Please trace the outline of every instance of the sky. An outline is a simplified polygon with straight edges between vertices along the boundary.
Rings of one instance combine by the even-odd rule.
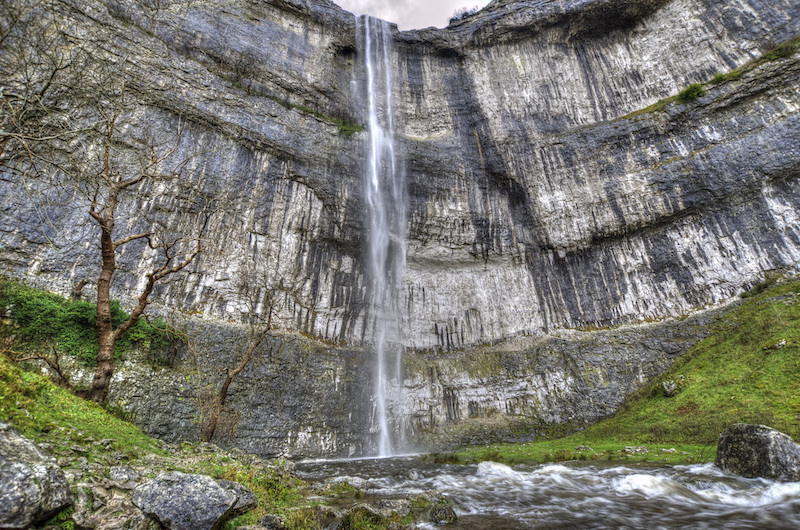
[[[343,8],[356,14],[368,14],[397,24],[400,30],[416,29],[425,28],[430,26],[443,27],[447,26],[450,18],[457,9],[464,8],[483,7],[488,4],[490,0],[332,0]]]

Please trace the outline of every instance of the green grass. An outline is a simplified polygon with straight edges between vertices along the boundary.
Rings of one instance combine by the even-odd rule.
[[[767,62],[774,62],[791,57],[800,47],[800,35],[773,47],[759,57],[736,69],[725,73],[717,73],[708,82],[691,84],[679,92],[677,95],[662,99],[650,106],[630,113],[617,119],[628,119],[662,110],[670,103],[676,102],[680,104],[686,104],[695,100],[704,95],[708,85],[717,85],[725,82],[738,80],[744,74]]]
[[[22,370],[4,355],[0,355],[0,421],[11,424],[22,434],[38,442],[63,443],[84,443],[90,440],[111,440],[111,448],[132,457],[146,453],[162,453],[157,444],[137,427],[110,414],[93,402],[85,401],[53,383],[42,375]],[[88,444],[90,451],[95,446]],[[97,447],[98,452],[105,450]]]
[[[623,459],[637,461],[693,462],[713,458],[718,435],[728,425],[738,422],[766,424],[800,440],[800,281],[780,283],[773,279],[745,294],[742,305],[717,322],[711,336],[694,346],[665,373],[629,398],[617,414],[583,431],[561,439],[523,444],[502,444],[464,450],[455,455],[460,461],[487,460],[538,462],[579,459]],[[666,381],[680,381],[680,391],[672,397],[666,397],[662,384]],[[628,455],[623,453],[624,446],[645,445],[651,452],[645,455]],[[582,444],[595,450],[586,453],[574,449]],[[676,448],[676,453],[662,453],[662,449]]]
[[[210,461],[200,463],[190,470],[195,473],[205,474],[217,479],[225,479],[237,482],[244,485],[254,493],[259,500],[259,506],[250,512],[228,522],[225,528],[233,528],[244,525],[255,525],[266,514],[280,515],[285,517],[302,505],[305,498],[302,488],[306,486],[306,483],[294,477],[281,464],[268,468],[237,463],[222,463]]]

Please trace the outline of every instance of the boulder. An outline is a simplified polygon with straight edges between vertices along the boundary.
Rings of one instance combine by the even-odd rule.
[[[800,446],[787,435],[764,425],[734,424],[726,429],[719,437],[716,459],[716,465],[722,469],[731,473],[750,478],[761,477],[781,481],[800,481]]]
[[[163,526],[175,530],[213,530],[221,527],[226,521],[255,507],[254,495],[238,483],[232,488],[229,481],[217,481],[205,475],[186,474],[179,472],[167,472],[161,474],[153,480],[141,485],[134,490],[133,503],[145,513],[157,519]]]
[[[0,423],[0,529],[26,528],[38,522],[46,520],[72,502],[72,494],[65,475],[58,466],[55,459],[43,452],[31,441],[21,435],[8,424]]]
[[[237,501],[232,509],[231,518],[234,518],[244,514],[254,509],[258,506],[258,500],[254,493],[240,483],[223,479],[217,479],[217,483],[224,488],[233,493],[238,497]]]
[[[259,522],[260,528],[264,528],[266,530],[286,530],[286,527],[284,523],[283,519],[278,516],[272,514],[268,514],[263,516]]]
[[[452,506],[446,503],[440,503],[431,507],[429,518],[431,522],[437,525],[451,524],[456,522],[457,516]]]
[[[360,504],[351,508],[344,516],[336,528],[338,530],[355,530],[359,528],[378,526],[385,523],[385,518],[376,509],[369,505],[365,504]]]

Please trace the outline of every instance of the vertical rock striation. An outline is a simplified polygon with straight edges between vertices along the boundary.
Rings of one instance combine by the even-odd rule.
[[[800,34],[800,8],[794,0],[520,0],[496,0],[480,13],[445,28],[394,33],[394,115],[397,156],[408,181],[407,268],[401,296],[404,347],[420,354],[407,362],[406,397],[396,396],[394,407],[412,432],[489,411],[562,422],[569,414],[553,401],[559,378],[531,384],[518,407],[512,395],[482,399],[508,380],[465,374],[469,356],[447,368],[447,378],[420,375],[443,363],[432,352],[458,357],[510,339],[670,318],[726,302],[773,270],[796,272],[800,263],[800,95],[800,54],[749,68],[738,78],[707,86],[707,93],[694,102],[652,105],[689,85],[744,65],[778,43]],[[164,285],[154,297],[159,304],[212,319],[244,322],[259,288],[282,292],[273,314],[276,326],[347,347],[329,350],[332,372],[354,370],[364,360],[351,350],[373,341],[374,317],[368,310],[364,260],[366,200],[360,184],[370,144],[363,95],[353,91],[365,81],[356,50],[354,17],[325,0],[65,1],[39,3],[33,9],[55,12],[74,39],[95,44],[94,64],[113,64],[137,105],[128,117],[119,149],[134,154],[145,136],[170,143],[181,129],[174,158],[186,161],[180,181],[159,183],[123,203],[120,230],[137,232],[157,221],[179,232],[196,204],[214,204],[205,251],[189,273]],[[68,293],[77,281],[96,276],[96,233],[81,197],[4,170],[0,175],[0,267],[4,273]],[[361,451],[371,421],[347,423],[345,410],[331,428],[318,429],[329,409],[298,400],[298,415],[283,422],[246,416],[236,444],[269,425],[281,432],[272,447],[293,447],[304,453]],[[643,379],[612,370],[587,384],[606,396],[591,403],[575,403],[580,384],[567,399],[582,421],[599,417]],[[152,257],[143,244],[122,254],[117,296],[131,295]],[[647,363],[650,353],[641,345],[613,363]],[[256,389],[239,393],[243,408],[267,399]],[[664,367],[665,354],[643,373],[651,375]],[[225,366],[225,346],[212,347]],[[308,444],[296,433],[315,432]],[[532,356],[524,370],[539,370]],[[360,375],[344,376],[354,386]],[[329,407],[344,407],[338,396]],[[601,354],[592,363],[611,362]]]

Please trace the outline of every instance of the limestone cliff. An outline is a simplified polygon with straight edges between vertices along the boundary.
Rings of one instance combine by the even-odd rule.
[[[454,350],[573,328],[600,327],[664,319],[727,301],[774,269],[796,271],[800,263],[800,110],[798,54],[758,66],[737,79],[714,85],[699,100],[638,112],[688,85],[744,65],[776,44],[800,34],[800,6],[793,0],[551,0],[495,1],[480,13],[445,28],[396,33],[394,46],[396,136],[409,187],[408,260],[402,295],[404,342],[410,352]],[[124,74],[137,104],[126,147],[135,150],[140,127],[166,142],[181,125],[176,157],[186,161],[183,177],[128,200],[123,228],[135,229],[157,220],[177,229],[187,222],[182,193],[190,189],[223,205],[213,216],[205,236],[206,250],[190,272],[157,292],[157,303],[215,319],[244,321],[251,292],[241,286],[254,272],[283,293],[274,316],[280,327],[355,348],[371,341],[371,320],[362,267],[364,201],[360,185],[368,144],[363,96],[353,16],[324,0],[253,0],[171,1],[51,0],[42,5],[59,16],[74,37],[97,45],[96,63],[112,61]],[[96,276],[94,225],[81,204],[4,172],[0,178],[0,266],[6,273],[67,292],[77,280]],[[571,394],[557,405],[549,390],[536,399],[520,391],[520,406],[498,407],[512,397],[467,396],[454,373],[424,384],[410,359],[405,386],[424,390],[395,400],[412,432],[462,418],[467,400],[475,418],[494,410],[560,422],[585,387],[566,384]],[[329,410],[298,404],[305,412],[282,426],[275,447],[304,447],[296,432],[313,429],[314,448],[300,452],[361,450],[370,427],[368,403],[361,403],[360,421],[319,427]],[[610,371],[585,388],[616,388],[614,397],[583,405],[579,421],[596,419],[666,363],[664,355],[639,377]],[[368,395],[368,375],[353,375],[349,354],[327,349],[336,357],[331,374],[341,370],[350,385],[331,408]],[[117,295],[130,295],[150,257],[145,248],[133,248],[123,256]],[[533,354],[523,363],[531,373],[554,373]],[[625,363],[642,363],[651,353],[643,346],[626,353]],[[246,420],[251,435],[272,425],[261,416]],[[469,376],[489,388],[501,388],[508,380]],[[561,385],[554,379],[531,387],[553,390]],[[239,403],[252,406],[257,389]],[[352,363],[367,363],[364,351]],[[320,443],[338,436],[348,442]],[[580,361],[580,350],[566,356]]]

